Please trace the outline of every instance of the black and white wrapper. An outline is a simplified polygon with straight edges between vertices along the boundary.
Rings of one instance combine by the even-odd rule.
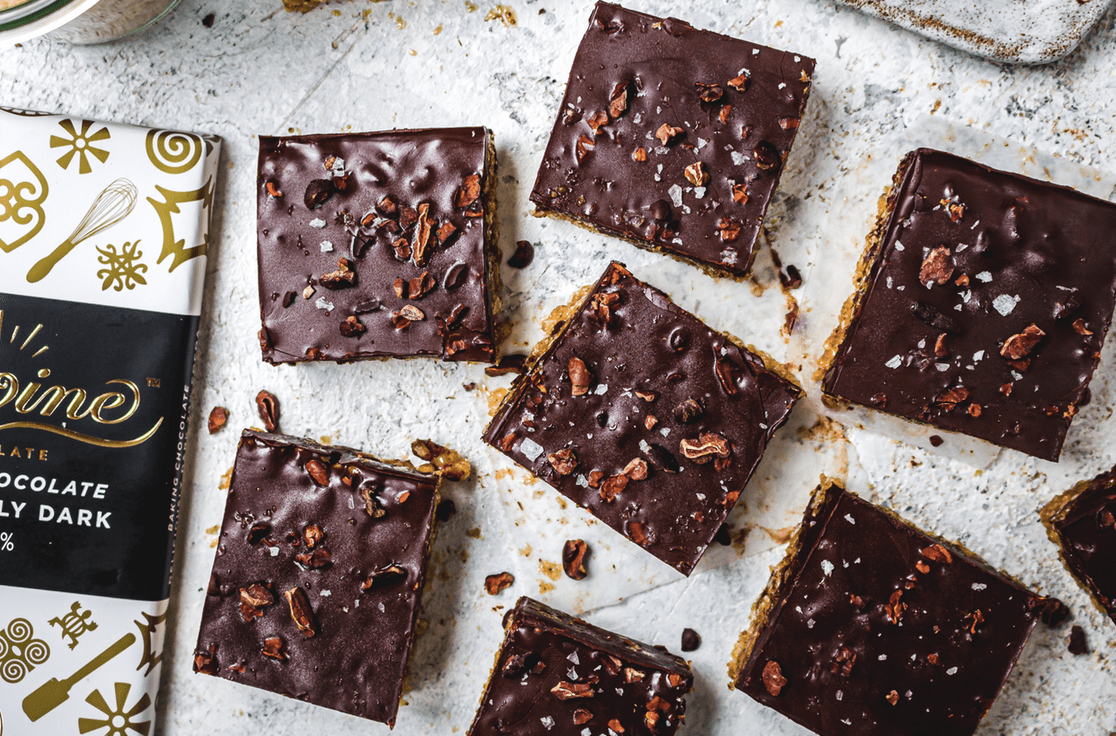
[[[190,396],[190,384],[201,303],[220,142],[218,138],[0,108],[0,731],[4,736],[143,735],[153,734]]]

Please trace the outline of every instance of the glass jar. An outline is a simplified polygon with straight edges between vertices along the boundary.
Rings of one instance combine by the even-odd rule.
[[[94,44],[117,40],[149,28],[174,9],[180,0],[25,0],[21,2],[16,0],[16,4],[0,11],[0,45],[19,43],[48,34],[53,38],[66,42],[80,44]]]

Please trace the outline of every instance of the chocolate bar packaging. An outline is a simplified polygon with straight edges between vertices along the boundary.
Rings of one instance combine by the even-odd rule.
[[[199,318],[220,141],[213,137],[0,108],[0,730],[5,735],[152,734],[169,593],[177,505],[185,452],[191,376]]]

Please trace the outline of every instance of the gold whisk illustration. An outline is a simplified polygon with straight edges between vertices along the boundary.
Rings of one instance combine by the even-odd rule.
[[[117,179],[99,195],[71,235],[51,253],[34,265],[26,277],[30,283],[38,282],[47,276],[58,262],[68,254],[79,244],[125,219],[133,210],[138,197],[138,191],[133,183],[125,179]]]

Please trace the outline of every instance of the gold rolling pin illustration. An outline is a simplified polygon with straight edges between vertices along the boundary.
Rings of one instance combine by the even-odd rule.
[[[136,635],[129,633],[123,637],[71,676],[60,681],[56,677],[50,680],[24,699],[23,710],[31,721],[35,722],[61,705],[69,699],[69,693],[73,686],[127,649],[136,642]]]
[[[108,186],[96,199],[73,233],[51,253],[34,265],[27,276],[28,282],[35,283],[46,277],[58,262],[72,251],[76,246],[100,232],[117,224],[129,215],[134,209],[138,196],[138,191],[133,183],[125,179],[118,179]]]

